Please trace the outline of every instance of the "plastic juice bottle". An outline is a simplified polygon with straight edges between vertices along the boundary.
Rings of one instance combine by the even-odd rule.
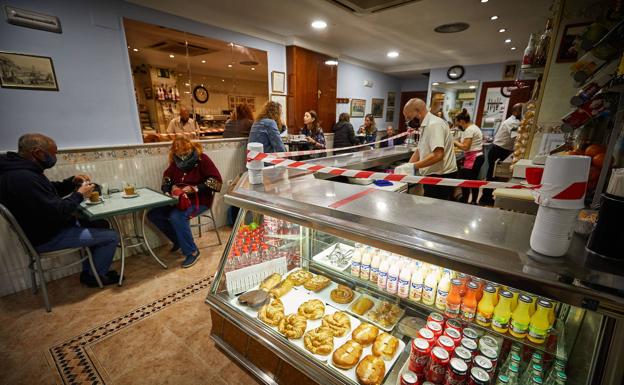
[[[398,281],[402,265],[399,261],[395,259],[391,264],[389,268],[387,276],[387,280],[386,291],[391,294],[397,294],[398,286]]]
[[[549,334],[551,333],[555,323],[555,308],[554,303],[544,299],[541,299],[541,301],[549,302],[551,305],[551,307],[549,309],[549,321],[550,323]]]
[[[409,299],[416,302],[420,302],[422,298],[423,286],[424,277],[426,272],[425,267],[421,265],[415,270],[413,270],[411,279],[409,295]]]
[[[377,283],[378,287],[382,290],[386,290],[387,280],[388,271],[390,266],[391,260],[391,258],[389,254],[388,254],[383,257],[379,267],[378,278]]]
[[[436,268],[431,267],[428,273],[425,278],[422,295],[422,302],[426,305],[433,305],[435,301],[436,294],[438,283],[438,273]]]
[[[435,307],[441,310],[445,310],[447,297],[448,296],[451,284],[450,270],[444,268],[442,277],[438,284],[436,297],[435,302]]]
[[[513,312],[511,318],[509,330],[509,333],[513,336],[521,339],[526,337],[531,317],[529,310],[531,306],[531,298],[524,294],[520,294],[518,304],[516,308]]]
[[[460,309],[462,301],[461,292],[462,282],[458,279],[451,279],[451,287],[449,292],[446,298],[445,308],[445,315],[449,318],[458,318],[460,315]]]
[[[357,244],[353,255],[351,261],[351,275],[358,277],[360,276],[361,265],[362,253],[362,248],[357,246],[359,245]]]
[[[544,343],[548,336],[548,331],[550,327],[549,314],[549,310],[552,306],[551,302],[545,301],[539,301],[537,304],[537,308],[535,312],[531,317],[529,325],[528,339],[532,342],[538,344]]]
[[[368,247],[362,256],[360,270],[360,278],[368,281],[370,278],[371,261],[372,257],[372,248]]]
[[[512,300],[513,296],[509,291],[505,290],[500,290],[499,301],[495,308],[492,319],[492,329],[500,333],[506,333],[508,330],[510,318],[512,313],[511,308]]]
[[[382,255],[383,253],[378,250],[376,250],[372,258],[370,268],[370,275],[369,280],[374,283],[377,283],[379,274],[379,267],[382,259]]]
[[[519,290],[509,287],[507,287],[507,291],[509,291],[512,295],[512,299],[511,308],[512,312],[513,312],[518,304],[519,292]]]
[[[471,281],[467,285],[466,292],[462,300],[461,309],[461,320],[468,322],[472,322],[475,316],[478,303],[476,297],[478,288],[477,284]]]
[[[496,295],[496,291],[494,287],[489,285],[484,288],[483,296],[481,300],[479,301],[475,318],[477,323],[478,324],[485,327],[490,327],[492,319],[492,315],[494,311],[494,298]]]
[[[403,266],[399,274],[398,287],[397,292],[398,296],[402,298],[407,298],[409,295],[410,285],[412,274],[413,269],[412,263],[408,262],[403,264]]]

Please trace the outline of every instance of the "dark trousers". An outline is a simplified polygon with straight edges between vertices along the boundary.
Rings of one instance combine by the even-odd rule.
[[[459,179],[474,180],[478,180],[480,171],[484,163],[484,156],[480,154],[475,160],[472,169],[467,169],[461,168],[458,173]],[[478,188],[469,188],[461,187],[462,193],[461,202],[468,203],[472,203],[476,204],[477,202],[479,190]],[[472,192],[472,197],[469,196]]]
[[[488,153],[488,168],[487,173],[486,180],[490,181],[494,180],[493,175],[496,161],[505,160],[512,152],[496,145],[492,145]],[[482,197],[480,202],[485,204],[493,202],[493,189],[483,189]]]
[[[454,187],[448,186],[435,185],[423,184],[424,196],[438,199],[447,200],[451,200],[454,191]],[[439,175],[433,174],[427,176],[427,177],[450,178],[457,178],[457,172],[447,174]]]

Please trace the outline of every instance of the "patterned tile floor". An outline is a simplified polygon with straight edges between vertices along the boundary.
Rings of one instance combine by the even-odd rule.
[[[126,279],[123,287],[107,287],[103,290],[85,288],[79,284],[77,275],[52,282],[48,286],[53,307],[52,313],[45,313],[40,296],[27,291],[0,298],[0,384],[256,384],[255,380],[217,348],[209,337],[211,325],[209,307],[203,302],[224,246],[216,245],[214,233],[210,232],[197,241],[203,253],[197,264],[189,269],[180,269],[181,256],[167,251],[167,246],[156,251],[171,268],[164,270],[146,255],[128,258],[126,265]],[[228,235],[221,231],[222,239]]]

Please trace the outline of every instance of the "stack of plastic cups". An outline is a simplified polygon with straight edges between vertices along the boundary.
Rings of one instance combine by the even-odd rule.
[[[547,158],[541,183],[542,187],[539,191],[536,200],[539,206],[530,240],[530,245],[532,249],[541,254],[553,257],[560,257],[565,255],[571,243],[574,229],[579,210],[584,207],[584,200],[591,159],[586,156],[558,156],[554,155]]]
[[[247,161],[246,166],[248,171],[248,175],[249,183],[253,185],[263,183],[263,175],[262,177],[263,162],[260,160],[254,160],[250,161]],[[263,153],[263,143],[251,142],[247,146],[247,150],[250,152],[254,152]]]

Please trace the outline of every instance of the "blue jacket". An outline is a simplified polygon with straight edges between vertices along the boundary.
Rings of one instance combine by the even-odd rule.
[[[271,119],[264,118],[254,122],[251,128],[249,136],[249,142],[257,142],[263,144],[264,153],[285,152],[286,150],[279,133],[276,122]]]

